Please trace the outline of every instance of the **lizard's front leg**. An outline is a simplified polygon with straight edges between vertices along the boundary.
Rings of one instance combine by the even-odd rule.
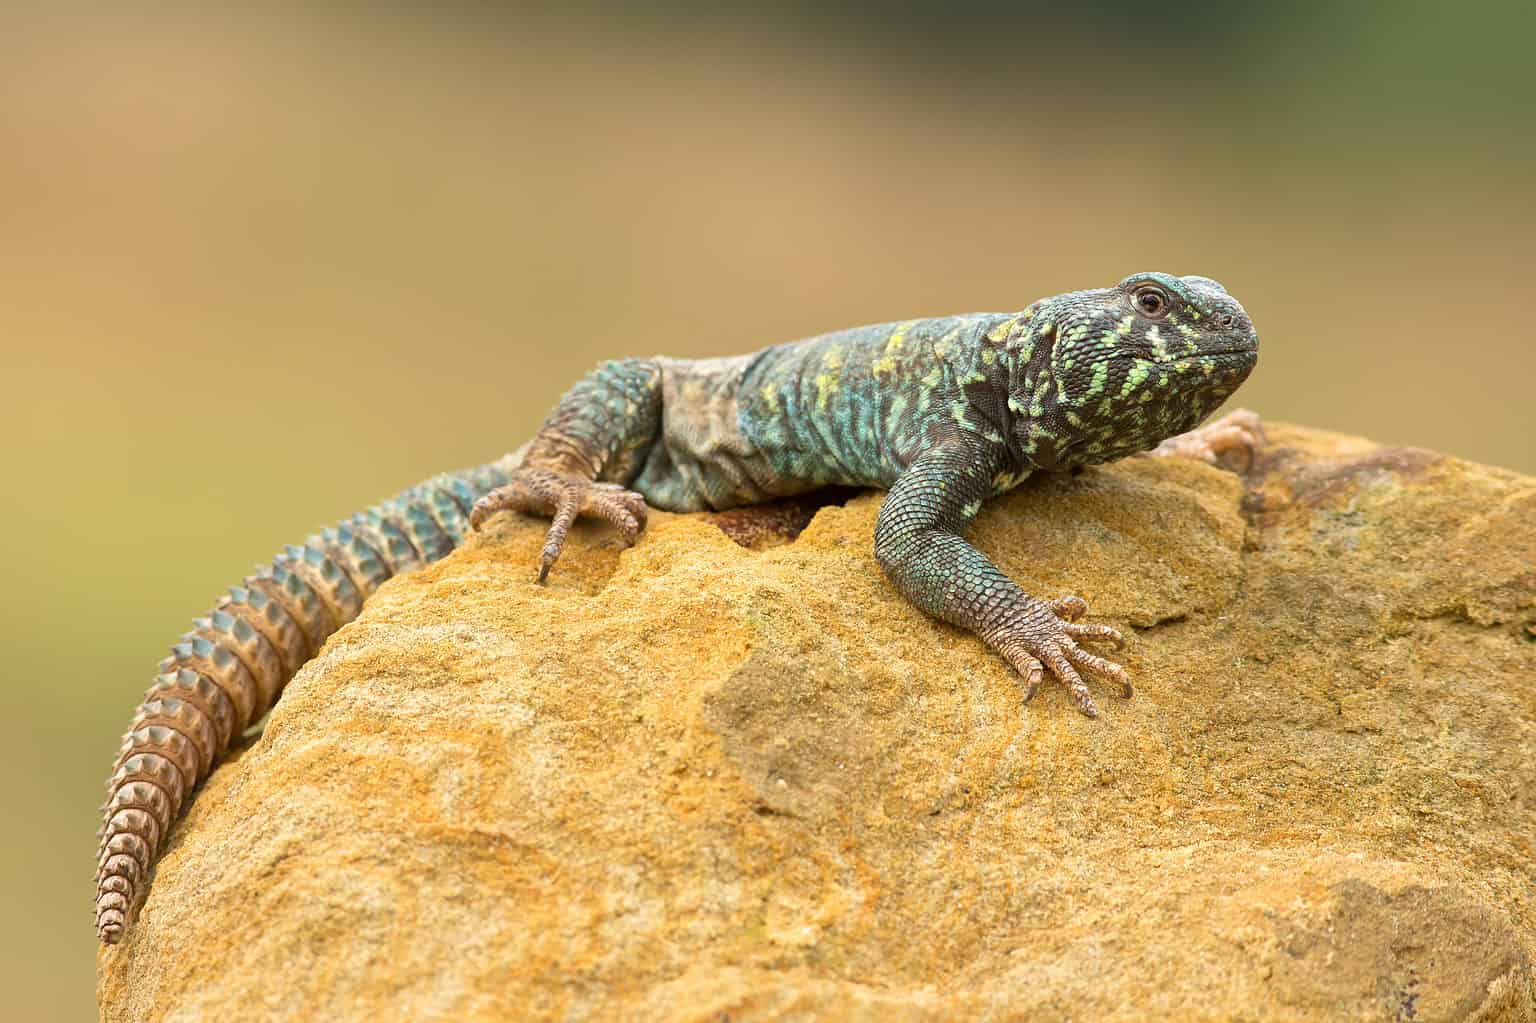
[[[917,458],[893,486],[879,513],[874,552],[889,577],[911,601],[928,613],[977,633],[1025,678],[1025,701],[1034,695],[1047,669],[1067,686],[1077,707],[1091,718],[1098,713],[1080,672],[1101,675],[1118,683],[1122,696],[1131,696],[1131,685],[1124,667],[1082,649],[1079,639],[1106,639],[1123,646],[1121,633],[1107,626],[1075,623],[1088,607],[1080,597],[1068,596],[1049,601],[1031,597],[962,537],[990,490],[1000,456],[963,437],[931,450]]]
[[[627,359],[604,363],[571,389],[548,416],[508,483],[482,496],[471,509],[470,524],[476,530],[496,511],[515,510],[553,517],[543,549],[538,579],[542,584],[561,553],[573,520],[583,515],[603,518],[616,527],[627,545],[633,544],[646,523],[645,497],[624,486],[634,478],[660,428],[662,406],[661,370],[653,360]]]

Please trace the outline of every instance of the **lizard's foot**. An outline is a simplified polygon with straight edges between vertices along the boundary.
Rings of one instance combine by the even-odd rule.
[[[538,580],[542,584],[563,549],[570,527],[579,514],[602,518],[617,527],[627,546],[633,544],[646,523],[646,504],[643,496],[613,483],[598,482],[537,468],[521,468],[515,472],[510,482],[482,496],[473,506],[470,517],[471,527],[477,530],[490,515],[502,510],[515,510],[553,516],[543,549]]]
[[[1260,416],[1250,410],[1238,409],[1196,430],[1169,438],[1152,450],[1151,454],[1166,457],[1188,457],[1215,464],[1220,456],[1228,451],[1243,451],[1250,465],[1256,452],[1265,442]]]
[[[1121,697],[1129,698],[1133,692],[1127,672],[1118,664],[1085,651],[1077,642],[1082,639],[1109,640],[1118,648],[1124,646],[1124,636],[1117,630],[1105,625],[1077,624],[1075,620],[1087,612],[1087,602],[1073,595],[1048,601],[1031,600],[1003,626],[980,633],[988,644],[999,651],[1025,680],[1024,702],[1030,700],[1037,690],[1047,668],[1067,687],[1073,701],[1084,715],[1096,718],[1097,710],[1079,670],[1110,679],[1119,684]]]

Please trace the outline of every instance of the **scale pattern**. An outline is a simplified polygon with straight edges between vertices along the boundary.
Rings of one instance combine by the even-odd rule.
[[[157,856],[164,848],[173,823],[195,789],[225,755],[233,741],[267,713],[296,672],[336,630],[357,616],[364,602],[385,580],[444,556],[465,537],[474,501],[510,479],[504,463],[494,463],[464,472],[433,477],[284,551],[217,601],[172,648],[133,716],[108,780],[98,855],[95,912],[98,935],[105,944],[117,942],[144,891]]]

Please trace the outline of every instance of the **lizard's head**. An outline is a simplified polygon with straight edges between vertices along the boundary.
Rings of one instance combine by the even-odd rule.
[[[1257,362],[1258,337],[1244,309],[1219,283],[1208,278],[1148,272],[1131,275],[1112,288],[1068,293],[1035,304],[1014,348],[1021,357],[1009,397],[1016,438],[1027,459],[1044,469],[1102,462],[1152,448],[1165,438],[1193,429],[1238,388]]]

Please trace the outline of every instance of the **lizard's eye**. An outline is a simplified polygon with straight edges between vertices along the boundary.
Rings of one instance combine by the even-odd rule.
[[[1162,289],[1152,286],[1146,286],[1137,290],[1133,296],[1134,305],[1141,314],[1151,319],[1159,319],[1166,315],[1170,304],[1166,294]]]

